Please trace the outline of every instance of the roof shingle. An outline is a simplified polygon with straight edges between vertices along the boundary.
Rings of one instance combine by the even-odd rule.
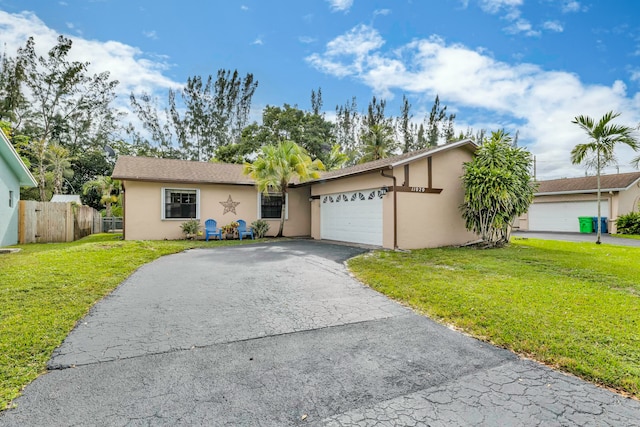
[[[570,178],[566,178],[543,181],[539,181],[539,186],[536,194],[561,193],[592,192],[597,191],[597,176],[585,176],[587,177]],[[602,191],[619,191],[627,188],[635,182],[640,180],[640,172],[627,173],[607,175],[601,175],[601,187]]]

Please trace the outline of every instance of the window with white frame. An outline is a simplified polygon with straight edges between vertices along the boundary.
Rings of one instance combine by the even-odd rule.
[[[258,219],[281,219],[282,201],[282,195],[279,193],[270,193],[266,195],[262,193],[258,193],[258,205],[259,209],[258,214]],[[285,219],[288,219],[288,194],[285,194]]]
[[[162,190],[162,219],[199,219],[200,213],[199,204],[200,193],[198,189],[186,189],[164,188]]]

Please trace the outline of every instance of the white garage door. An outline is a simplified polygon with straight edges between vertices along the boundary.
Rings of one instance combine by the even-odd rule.
[[[542,203],[535,203],[530,206],[528,215],[529,221],[529,230],[534,231],[578,232],[580,231],[578,216],[589,216],[593,217],[597,216],[597,201],[581,201],[579,202],[564,202]],[[601,216],[609,218],[609,210],[608,201],[604,200],[601,203]]]
[[[320,231],[322,239],[359,243],[382,246],[382,231],[383,227],[382,214],[382,193],[377,189],[322,195],[320,199]]]

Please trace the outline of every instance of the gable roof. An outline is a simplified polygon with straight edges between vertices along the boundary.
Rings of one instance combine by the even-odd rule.
[[[565,194],[597,192],[597,176],[586,176],[588,177],[566,178],[543,181],[539,181],[539,186],[535,195]],[[640,172],[627,173],[607,175],[601,175],[601,191],[624,191],[640,180]]]
[[[472,152],[476,151],[478,147],[473,141],[466,139],[459,141],[453,142],[434,147],[427,148],[365,163],[345,168],[322,173],[320,178],[305,182],[305,183],[329,180],[349,176],[357,175],[404,165],[420,159],[428,157],[443,151],[454,149],[462,146]]]
[[[124,156],[118,156],[112,175],[112,179],[142,181],[190,183],[206,183],[248,185],[255,185],[254,180],[242,173],[243,165],[156,158]],[[464,147],[473,152],[478,148],[470,139],[455,142],[356,165],[351,167],[321,173],[321,178],[307,181],[301,183],[295,179],[291,182],[292,186],[301,185],[371,172],[401,165],[434,155],[439,152],[460,147]]]
[[[14,148],[13,146],[2,130],[0,130],[0,157],[4,158],[9,167],[17,178],[20,186],[33,187],[37,187],[37,182]]]
[[[254,181],[242,173],[243,165],[238,164],[216,163],[181,160],[143,157],[119,156],[112,174],[112,178],[122,180],[166,182],[201,183],[235,184],[246,185],[254,185]]]

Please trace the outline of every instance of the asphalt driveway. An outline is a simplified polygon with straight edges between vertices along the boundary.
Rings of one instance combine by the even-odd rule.
[[[164,257],[141,268],[85,317],[51,358],[50,371],[28,386],[14,409],[0,413],[0,426],[141,425],[474,425],[640,425],[640,403],[551,370],[461,334],[417,314],[360,284],[347,273],[343,261],[365,250],[310,241],[285,242],[195,250]]]

